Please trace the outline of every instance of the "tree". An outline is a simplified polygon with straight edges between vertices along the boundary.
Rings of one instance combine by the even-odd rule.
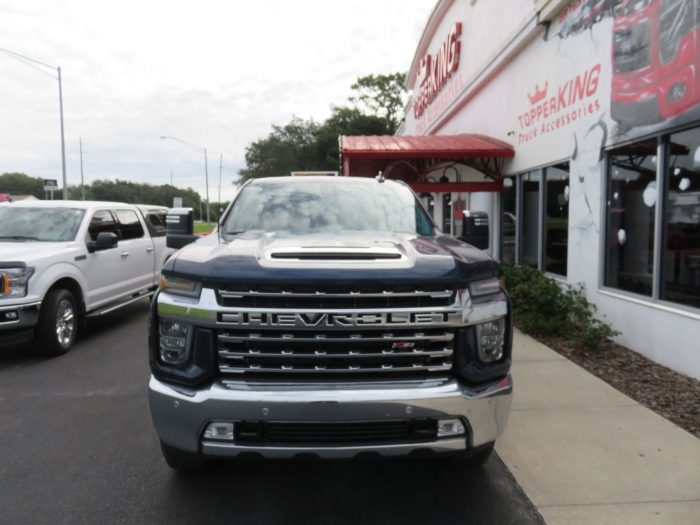
[[[320,126],[313,120],[305,120],[295,117],[285,126],[273,125],[273,130],[266,138],[260,139],[250,144],[246,149],[245,158],[247,167],[239,171],[243,181],[253,178],[288,175],[290,171],[318,170],[320,160],[316,140],[316,135]]]
[[[43,179],[36,177],[31,177],[23,173],[13,172],[0,175],[0,193],[9,193],[12,195],[32,195],[39,199],[44,199]]]
[[[402,113],[407,100],[407,93],[405,87],[406,73],[395,72],[387,75],[368,75],[360,78],[350,87],[355,93],[350,99],[361,111],[366,110],[369,114],[384,117],[389,134],[394,134],[403,120]]]
[[[339,165],[339,145],[338,138],[342,135],[348,136],[365,135],[384,135],[392,133],[384,118],[373,115],[363,114],[358,108],[334,107],[332,115],[319,127],[316,136],[320,162],[319,169],[337,170]]]
[[[274,125],[269,135],[250,144],[245,153],[246,167],[239,172],[243,180],[254,178],[285,175],[292,171],[319,170],[339,170],[339,136],[394,134],[400,124],[406,93],[404,86],[405,73],[394,73],[387,75],[371,75],[359,78],[352,86],[355,95],[349,99],[353,106],[334,106],[330,117],[320,124],[312,120],[305,120],[295,117],[285,126]]]

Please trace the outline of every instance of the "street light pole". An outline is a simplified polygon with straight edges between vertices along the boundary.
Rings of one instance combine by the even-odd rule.
[[[218,205],[221,206],[221,191],[222,179],[223,159],[223,155],[221,152],[220,157],[220,165],[219,176],[218,197]]]
[[[67,200],[68,196],[67,183],[66,160],[64,130],[63,104],[62,89],[62,80],[61,67],[52,66],[5,48],[0,47],[1,51],[47,75],[49,74],[40,68],[43,67],[57,72],[57,76],[59,91],[60,124],[61,140],[62,172],[63,180],[63,199]]]
[[[63,98],[62,95],[62,83],[61,66],[56,67],[57,72],[59,91],[60,123],[61,141],[62,164],[63,186],[63,199],[68,200],[67,178],[66,167],[65,141],[64,134]]]
[[[168,139],[176,141],[191,147],[198,150],[203,151],[204,155],[205,165],[205,179],[206,189],[207,211],[207,223],[211,222],[210,221],[210,208],[209,195],[208,172],[208,163],[207,152],[206,147],[198,146],[178,138],[169,136],[161,136],[160,139]],[[201,212],[200,215],[201,218]]]
[[[83,201],[85,201],[85,192],[84,179],[83,164],[82,143],[82,139],[80,136],[80,143],[79,141],[80,147],[80,162],[81,184],[81,196]]]
[[[205,166],[206,193],[207,206],[206,210],[207,214],[207,224],[211,223],[210,222],[210,199],[209,194],[208,173],[208,169],[207,152],[206,147],[204,148]]]

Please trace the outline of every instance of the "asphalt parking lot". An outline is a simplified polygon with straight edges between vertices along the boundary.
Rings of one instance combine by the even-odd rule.
[[[296,461],[272,462],[255,461],[223,464],[195,476],[185,477],[170,470],[161,458],[157,437],[150,421],[146,390],[149,375],[146,350],[147,306],[145,302],[93,322],[70,353],[54,359],[36,358],[29,347],[0,350],[0,523],[301,523],[305,524],[396,523],[541,524],[542,519],[498,457],[494,455],[482,469],[472,470],[440,461],[408,460],[345,462]]]

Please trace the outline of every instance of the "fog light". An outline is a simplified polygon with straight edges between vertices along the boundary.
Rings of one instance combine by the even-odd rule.
[[[208,423],[204,433],[204,438],[207,439],[229,441],[233,441],[234,435],[234,424],[231,422],[217,422]]]
[[[177,365],[185,363],[189,357],[189,345],[188,343],[190,330],[190,326],[174,322],[161,320],[160,323],[160,336],[159,340],[160,352],[160,357],[163,362],[167,364]]]
[[[502,318],[497,320],[476,325],[476,331],[478,351],[478,355],[480,360],[485,363],[489,363],[497,361],[502,358],[504,349],[505,333],[505,319]]]
[[[438,420],[438,431],[437,436],[442,437],[462,435],[466,432],[464,425],[460,419],[455,418],[453,419],[444,419]]]

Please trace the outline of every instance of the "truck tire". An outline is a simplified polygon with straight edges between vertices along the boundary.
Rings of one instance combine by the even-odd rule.
[[[38,345],[38,352],[45,355],[56,356],[68,352],[75,342],[78,330],[78,307],[76,299],[72,293],[65,289],[54,289],[49,292],[43,300],[35,333]]]
[[[206,460],[195,454],[189,453],[172,447],[166,444],[161,440],[160,442],[162,454],[169,467],[179,472],[193,472],[201,470],[206,466]]]

